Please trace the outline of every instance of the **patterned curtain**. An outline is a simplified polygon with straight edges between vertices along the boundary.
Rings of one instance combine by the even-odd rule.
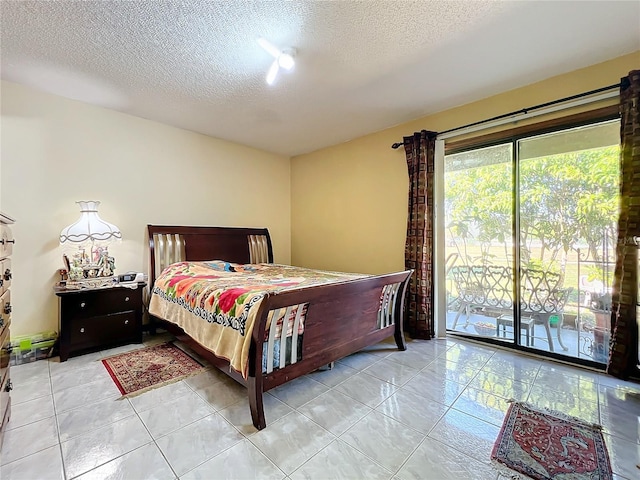
[[[410,185],[409,191],[407,232],[405,248],[405,268],[415,270],[410,280],[405,322],[405,329],[412,338],[429,339],[434,336],[433,295],[433,198],[434,164],[436,133],[422,130],[409,137],[405,137],[404,142]]]
[[[616,263],[613,287],[612,324],[611,348],[607,372],[617,377],[626,379],[630,376],[637,376],[638,354],[638,325],[636,307],[638,292],[638,251],[636,242],[640,234],[640,71],[631,71],[629,76],[621,79],[620,105],[621,109],[621,153],[620,162],[621,176],[620,185],[621,201],[618,225],[618,239],[616,249]]]

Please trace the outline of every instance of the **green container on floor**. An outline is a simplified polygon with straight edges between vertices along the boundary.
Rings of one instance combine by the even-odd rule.
[[[56,340],[58,336],[57,332],[53,331],[48,331],[35,334],[16,336],[11,336],[11,343],[12,349],[10,361],[12,365],[17,365],[51,357],[53,353]]]
[[[549,324],[551,327],[555,327],[558,325],[559,317],[558,315],[551,315],[549,318]]]

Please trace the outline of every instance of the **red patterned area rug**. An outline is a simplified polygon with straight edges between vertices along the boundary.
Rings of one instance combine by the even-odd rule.
[[[492,462],[504,476],[516,479],[557,480],[611,480],[613,477],[607,450],[600,427],[560,413],[535,408],[525,403],[513,402],[509,408],[491,455]]]
[[[102,360],[104,365],[123,396],[130,397],[140,394],[152,389],[176,382],[182,379],[199,373],[205,370],[203,366],[172,343],[165,343],[111,356]]]

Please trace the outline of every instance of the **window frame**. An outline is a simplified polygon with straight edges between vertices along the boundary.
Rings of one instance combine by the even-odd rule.
[[[466,138],[455,141],[445,141],[445,155],[453,154],[478,148],[486,147],[505,142],[518,140],[524,138],[582,126],[603,121],[613,120],[620,117],[619,104],[612,105],[571,115],[503,130],[483,135]]]

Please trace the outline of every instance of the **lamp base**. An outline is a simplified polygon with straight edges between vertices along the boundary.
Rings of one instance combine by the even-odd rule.
[[[80,247],[77,253],[70,260],[64,255],[65,264],[68,268],[69,281],[81,281],[86,279],[90,279],[106,277],[112,277],[115,272],[115,260],[113,256],[110,256],[106,247],[99,247],[95,248],[91,245],[91,259],[86,254],[84,248]]]
[[[65,282],[61,282],[56,286],[58,290],[86,290],[112,287],[118,284],[117,277],[112,276],[108,277],[91,278],[79,280],[69,280]]]

